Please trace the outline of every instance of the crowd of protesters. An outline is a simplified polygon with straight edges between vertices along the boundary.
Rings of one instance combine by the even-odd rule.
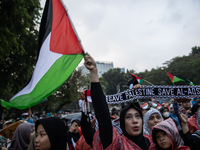
[[[129,149],[142,150],[200,150],[200,106],[198,98],[190,99],[175,99],[166,103],[153,101],[140,103],[136,100],[125,104],[118,110],[114,108],[110,111],[109,111],[107,103],[99,81],[96,64],[93,58],[88,54],[84,57],[86,68],[90,71],[91,77],[91,95],[93,107],[94,107],[95,115],[87,111],[87,105],[84,103],[84,93],[81,93],[81,99],[83,102],[78,102],[81,106],[82,116],[80,120],[73,120],[70,127],[68,127],[68,120],[59,115],[49,113],[45,116],[31,116],[31,111],[29,108],[28,117],[26,118],[22,118],[15,121],[11,119],[3,122],[2,128],[0,131],[0,150],[71,150],[100,150],[104,149],[109,150],[131,150]],[[137,84],[132,87],[135,89],[141,88],[141,85]]]

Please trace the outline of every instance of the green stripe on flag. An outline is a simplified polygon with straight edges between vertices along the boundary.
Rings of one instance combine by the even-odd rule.
[[[47,72],[40,80],[32,91],[28,94],[21,95],[8,102],[1,100],[1,105],[9,110],[11,106],[12,107],[19,109],[25,109],[30,107],[40,102],[49,96],[59,88],[70,76],[78,65],[82,59],[86,54],[77,54],[75,55],[64,55],[57,60],[56,61]]]
[[[184,82],[186,81],[184,80],[179,78],[175,76],[174,75],[173,82],[185,81]]]
[[[143,79],[138,79],[139,84],[142,85],[143,81]]]

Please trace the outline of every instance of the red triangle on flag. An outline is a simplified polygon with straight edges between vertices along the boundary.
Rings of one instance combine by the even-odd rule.
[[[83,47],[81,45],[78,39],[72,26],[68,15],[60,0],[54,0],[52,1],[53,5],[53,9],[52,14],[53,14],[52,25],[51,34],[50,49],[51,51],[62,54],[79,54],[84,53]]]
[[[172,82],[173,82],[174,75],[173,75],[170,73],[166,71],[168,75]]]

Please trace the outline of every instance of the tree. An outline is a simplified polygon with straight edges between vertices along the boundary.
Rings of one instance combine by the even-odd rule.
[[[5,91],[11,92],[12,94],[18,92],[19,90],[25,83],[30,77],[32,73],[34,64],[36,63],[37,46],[38,28],[37,30],[38,25],[38,21],[40,16],[39,11],[41,9],[39,0],[33,0],[27,1],[23,0],[19,1],[9,0],[5,0],[0,2],[0,14],[1,12],[0,19],[1,22],[0,27],[0,39],[1,43],[0,46],[0,66],[1,70],[0,71],[1,76],[0,83],[0,95],[4,97],[6,92]]]
[[[193,56],[198,54],[200,51],[200,47],[198,46],[199,47],[196,46],[194,47],[192,47],[192,51],[190,55],[194,55]]]
[[[125,74],[124,72],[120,72],[122,71],[118,68],[113,68],[115,69],[111,69],[107,72],[103,74],[102,73],[102,77],[104,81],[103,84],[104,82],[103,86],[107,87],[105,89],[105,93],[108,95],[112,94],[116,94],[118,92],[117,90],[117,86],[120,85],[120,90],[122,91],[126,88],[122,86],[125,85],[127,85],[128,81],[128,80],[125,79]]]
[[[12,0],[1,0],[0,5],[0,47],[0,69],[1,67],[0,74],[1,75],[0,82],[0,94],[2,99],[8,100],[23,87],[26,82],[31,76],[33,69],[34,64],[36,63],[37,49],[38,27],[38,23],[40,16],[39,10],[41,10],[40,4],[40,0],[27,0],[29,1],[23,0],[18,1]],[[0,114],[1,117],[1,111]]]
[[[190,80],[195,84],[200,84],[200,79],[199,75],[200,69],[200,47],[194,46],[196,47],[192,47],[192,51],[188,56],[176,57],[172,58],[170,61],[166,61],[166,62],[162,64],[166,66],[156,68],[155,70],[154,68],[150,71],[140,73],[138,74],[142,74],[143,78],[153,83],[153,84],[164,85],[172,85],[171,81],[166,73],[166,71],[170,72],[177,75],[181,76]],[[178,82],[176,82],[175,85],[185,85],[186,83],[182,81]]]

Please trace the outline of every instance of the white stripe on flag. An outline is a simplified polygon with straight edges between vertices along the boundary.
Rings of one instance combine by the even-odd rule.
[[[55,62],[57,60],[62,56],[64,55],[60,54],[50,51],[50,43],[51,33],[50,33],[45,40],[41,47],[41,49],[39,55],[38,62],[37,60],[36,66],[34,70],[33,75],[29,84],[25,87],[18,93],[14,96],[12,97],[10,101],[16,97],[20,95],[27,94],[31,92],[35,87],[40,80],[46,73]]]

